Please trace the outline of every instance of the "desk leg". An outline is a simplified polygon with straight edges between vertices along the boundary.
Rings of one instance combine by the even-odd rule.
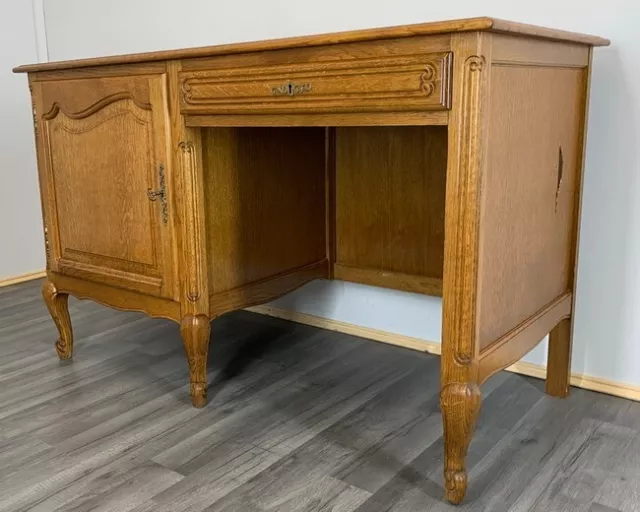
[[[190,315],[183,318],[180,326],[180,330],[187,356],[190,374],[190,389],[193,406],[198,408],[205,407],[207,398],[207,366],[208,350],[210,338],[210,319],[204,315]]]
[[[51,316],[59,332],[59,338],[55,344],[55,348],[58,355],[61,360],[67,360],[72,357],[73,347],[73,340],[72,327],[68,307],[68,294],[59,292],[53,282],[46,280],[42,287],[42,295]]]
[[[452,48],[455,55],[454,62],[453,100],[450,114],[446,184],[444,261],[443,276],[443,316],[440,401],[443,417],[444,439],[444,473],[446,500],[457,505],[464,499],[467,487],[467,475],[465,461],[482,401],[479,386],[479,296],[481,292],[479,267],[483,189],[482,185],[485,164],[486,132],[485,128],[489,78],[491,66],[491,39],[487,34],[454,34],[452,38]]]
[[[475,384],[469,383],[450,383],[443,388],[440,395],[443,418],[445,449],[445,467],[444,472],[446,496],[447,500],[455,504],[461,503],[465,495],[467,486],[467,473],[465,464],[468,448],[472,438],[481,404],[481,395],[479,387]]]
[[[565,398],[569,395],[570,381],[571,357],[572,339],[571,318],[566,318],[561,321],[551,332],[549,336],[547,373],[546,384],[546,393],[551,396]]]

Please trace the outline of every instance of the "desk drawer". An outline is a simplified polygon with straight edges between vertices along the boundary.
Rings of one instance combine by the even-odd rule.
[[[182,112],[186,114],[266,114],[289,113],[416,111],[450,109],[450,84],[452,58],[450,51],[405,55],[393,55],[314,62],[312,56],[306,55],[297,63],[288,59],[269,58],[266,65],[250,65],[241,61],[237,67],[218,64],[215,69],[204,69],[182,72],[180,76]]]

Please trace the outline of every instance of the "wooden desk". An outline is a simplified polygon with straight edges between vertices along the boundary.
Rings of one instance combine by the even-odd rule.
[[[572,317],[588,88],[592,47],[609,44],[605,39],[483,18],[307,37],[24,66],[14,71],[28,72],[33,101],[48,269],[43,295],[60,335],[55,347],[61,359],[71,358],[73,343],[67,300],[69,294],[179,322],[189,365],[193,405],[205,406],[210,320],[228,311],[269,301],[313,279],[339,279],[444,297],[441,405],[444,419],[446,495],[455,504],[464,498],[467,482],[464,462],[481,403],[480,385],[491,375],[518,360],[550,332],[547,393],[563,397],[568,395]]]

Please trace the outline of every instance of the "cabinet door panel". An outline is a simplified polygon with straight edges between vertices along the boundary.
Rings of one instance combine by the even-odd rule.
[[[43,116],[42,142],[45,148],[47,191],[44,199],[50,210],[47,228],[50,250],[49,264],[52,270],[160,296],[173,296],[173,275],[171,257],[171,236],[163,200],[168,196],[149,196],[149,192],[160,191],[162,180],[166,189],[168,181],[168,162],[165,135],[166,101],[164,77],[148,77],[150,103],[141,103],[123,93],[117,93],[123,79],[100,79],[101,86],[110,93],[104,98],[99,98],[95,108],[86,108],[79,114],[66,111],[63,105],[56,105]],[[75,85],[80,93],[86,89],[88,80],[79,80],[77,84],[69,83],[66,92]]]

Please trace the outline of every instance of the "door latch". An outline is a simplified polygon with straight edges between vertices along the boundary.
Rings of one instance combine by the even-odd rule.
[[[164,168],[163,164],[160,164],[158,172],[159,174],[159,179],[160,189],[155,191],[150,188],[147,191],[147,196],[150,200],[155,202],[159,198],[162,205],[162,220],[163,224],[167,225],[168,215],[168,209],[166,193],[166,186]]]

